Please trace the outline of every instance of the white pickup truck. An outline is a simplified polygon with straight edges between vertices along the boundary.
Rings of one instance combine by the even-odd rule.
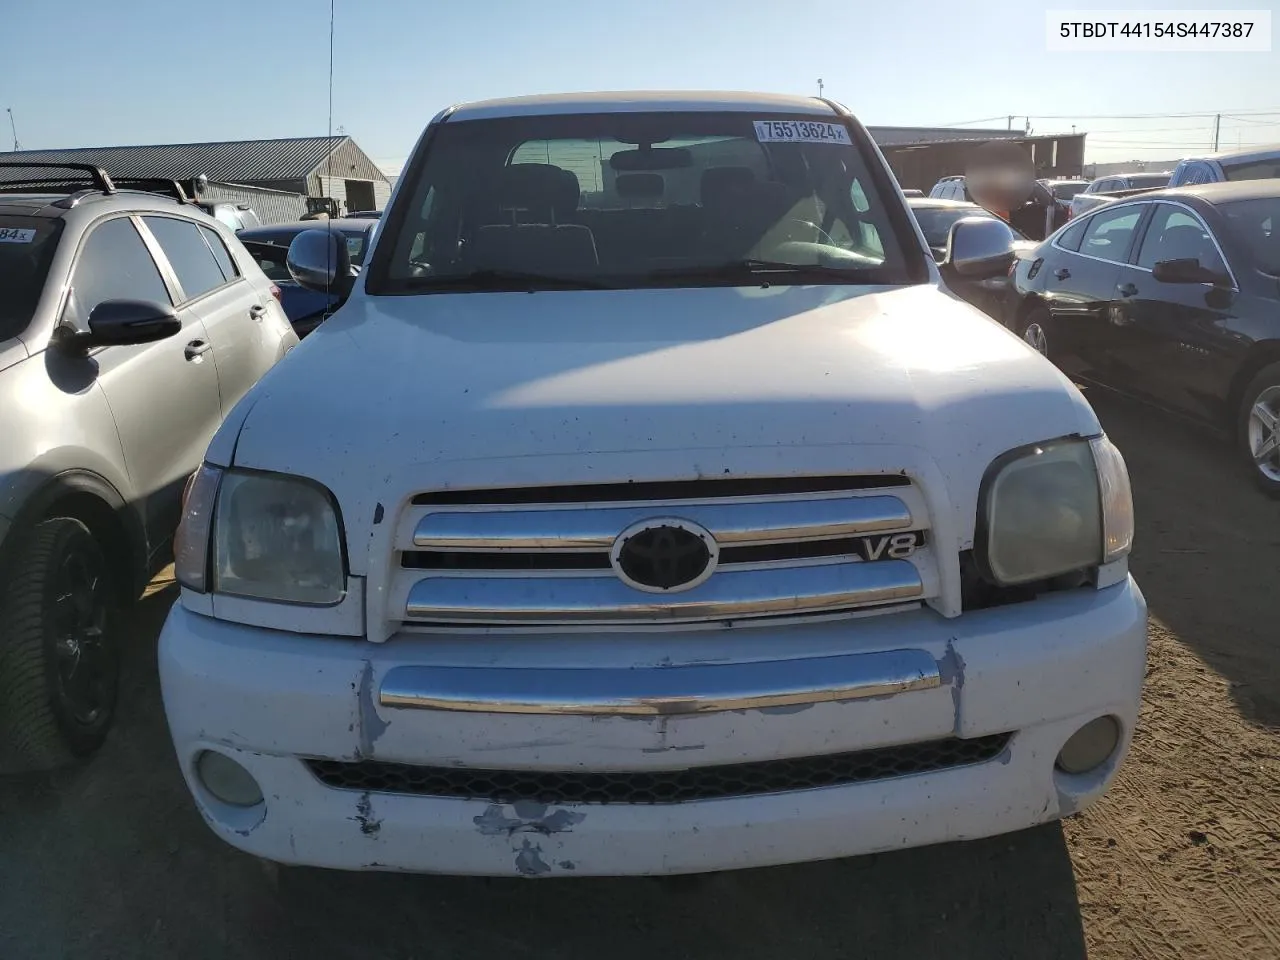
[[[1126,755],[1139,707],[1146,648],[1146,606],[1126,567],[1134,526],[1126,468],[1080,392],[1033,349],[946,290],[946,277],[999,276],[1010,264],[1009,230],[992,220],[958,221],[937,265],[881,155],[864,129],[839,103],[785,95],[637,93],[525,98],[461,105],[436,116],[414,150],[359,276],[349,281],[342,240],[319,229],[298,236],[288,255],[294,277],[317,288],[351,286],[345,304],[229,414],[188,493],[176,564],[182,590],[162,633],[159,662],[167,717],[181,768],[206,823],[228,843],[268,860],[336,868],[536,877],[691,873],[836,857],[996,834],[1074,814],[1102,796]]]

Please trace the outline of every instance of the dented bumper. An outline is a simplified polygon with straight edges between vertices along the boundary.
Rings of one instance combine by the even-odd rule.
[[[161,637],[160,665],[166,709],[183,774],[210,828],[242,850],[274,860],[328,867],[490,875],[603,875],[687,873],[831,858],[1007,832],[1076,812],[1102,795],[1123,759],[1137,714],[1146,650],[1145,604],[1129,581],[1100,591],[1081,591],[946,620],[927,610],[820,624],[680,633],[533,634],[519,637],[399,635],[385,644],[277,632],[216,621],[175,606]],[[763,769],[784,758],[890,755],[896,747],[1007,735],[1007,746],[986,760],[787,789],[716,793],[675,802],[658,790],[642,802],[584,802],[583,773],[666,783],[697,771]],[[218,750],[251,772],[265,798],[256,808],[231,807],[214,798],[200,781],[195,761],[203,750]],[[1066,774],[1054,767],[1058,752],[1074,732],[1100,715],[1117,719],[1122,739],[1108,761],[1086,774]],[[501,771],[505,791],[521,772],[535,785],[564,774],[549,803],[533,795],[504,804],[451,789],[458,771]],[[441,777],[415,793],[381,770],[441,770]],[[318,774],[321,767],[367,771],[374,773],[339,785]]]

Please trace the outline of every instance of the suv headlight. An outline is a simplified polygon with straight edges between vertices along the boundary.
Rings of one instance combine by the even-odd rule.
[[[988,580],[1003,586],[1033,582],[1097,566],[1126,556],[1132,545],[1134,522],[1129,478],[1121,454],[1104,436],[1091,439],[1062,439],[1011,451],[993,462],[984,479],[979,506],[976,555]]]
[[[218,468],[205,464],[190,486],[175,546],[175,576],[188,589],[280,602],[314,605],[338,604],[346,590],[344,541],[339,514],[332,494],[318,483],[302,478],[274,473]]]

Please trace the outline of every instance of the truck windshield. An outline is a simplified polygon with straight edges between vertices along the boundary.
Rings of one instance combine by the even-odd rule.
[[[0,342],[22,333],[30,322],[39,300],[62,226],[60,219],[0,215],[0,308]]]
[[[773,283],[904,283],[919,277],[918,247],[900,242],[901,213],[892,217],[848,131],[838,117],[717,112],[639,113],[534,116],[445,122],[436,129],[423,156],[411,163],[412,190],[403,191],[387,226],[394,239],[379,246],[366,289],[373,294],[547,288],[742,285]]]

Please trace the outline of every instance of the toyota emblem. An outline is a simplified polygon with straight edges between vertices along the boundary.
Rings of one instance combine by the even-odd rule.
[[[627,528],[616,539],[610,553],[611,566],[622,581],[639,590],[661,593],[689,590],[704,582],[714,572],[719,554],[719,547],[711,533],[699,525],[686,520],[670,518],[657,518],[639,522]]]

